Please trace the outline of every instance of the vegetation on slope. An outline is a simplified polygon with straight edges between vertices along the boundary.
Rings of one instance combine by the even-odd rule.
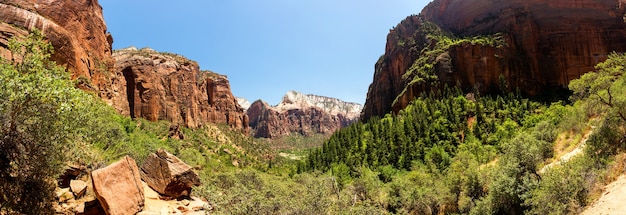
[[[64,163],[76,163],[98,168],[125,155],[132,155],[140,164],[148,154],[163,147],[194,167],[204,183],[192,192],[210,201],[216,214],[365,214],[406,213],[429,214],[443,213],[458,214],[565,214],[578,212],[597,196],[601,187],[626,170],[624,117],[626,97],[623,73],[626,65],[626,55],[612,54],[607,61],[597,66],[598,73],[589,73],[571,83],[570,88],[574,93],[572,101],[546,104],[531,101],[514,94],[487,96],[464,94],[456,89],[446,89],[417,99],[403,111],[364,123],[356,123],[332,135],[321,148],[312,150],[302,161],[276,155],[268,143],[248,137],[223,125],[209,125],[195,130],[183,128],[184,140],[169,138],[170,123],[166,122],[153,122],[121,116],[94,96],[76,89],[66,72],[48,60],[51,47],[36,33],[26,38],[11,41],[14,59],[4,59],[0,66],[0,114],[2,138],[0,144],[0,213],[51,214],[55,178]],[[592,133],[586,143],[584,156],[578,156],[562,164],[538,171],[556,157],[553,152],[560,135]],[[306,148],[310,146],[307,141],[294,138]]]

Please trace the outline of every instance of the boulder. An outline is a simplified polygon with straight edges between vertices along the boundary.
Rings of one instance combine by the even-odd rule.
[[[178,158],[162,149],[160,149],[155,153],[150,154],[144,163],[141,167],[141,178],[150,187],[160,194],[167,197],[174,198],[186,197],[190,195],[192,187],[200,185],[200,180],[198,175],[194,172],[190,166],[183,162]]]
[[[110,215],[115,214],[135,214],[143,209],[144,203],[144,191],[142,186],[138,168],[135,161],[131,157],[127,156],[122,159],[104,168],[93,171],[91,175],[92,175],[93,186],[95,194],[105,212]]]
[[[80,198],[81,197],[86,193],[87,187],[87,183],[81,180],[71,180],[70,182],[70,186],[71,190],[74,194],[76,198]]]

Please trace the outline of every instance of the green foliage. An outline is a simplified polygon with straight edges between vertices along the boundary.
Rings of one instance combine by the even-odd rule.
[[[475,101],[468,100],[457,90],[448,89],[441,98],[434,95],[417,99],[396,116],[389,115],[381,119],[375,118],[366,123],[356,123],[335,133],[324,143],[322,148],[313,151],[302,165],[301,170],[318,170],[327,171],[329,166],[342,163],[348,166],[352,172],[362,166],[369,167],[375,169],[379,167],[388,165],[394,168],[408,170],[414,161],[422,162],[435,168],[442,170],[448,167],[456,153],[458,146],[464,143],[475,148],[477,158],[483,162],[487,162],[494,157],[495,150],[500,143],[513,137],[526,117],[536,110],[541,105],[511,94],[505,98],[498,96],[494,98],[488,97],[482,97]],[[484,143],[489,146],[483,148]]]
[[[67,149],[76,150],[75,140],[81,136],[82,129],[88,122],[82,121],[89,113],[82,112],[91,106],[92,97],[75,88],[65,69],[57,65],[49,59],[53,49],[51,45],[45,41],[43,35],[35,29],[30,35],[22,38],[10,38],[8,47],[12,54],[12,59],[3,59],[0,63],[0,131],[0,173],[0,213],[48,214],[53,212],[51,203],[54,199],[54,178],[61,172]]]
[[[427,83],[435,85],[438,79],[435,69],[438,57],[454,47],[466,45],[479,45],[500,48],[505,47],[506,41],[500,32],[492,35],[481,35],[470,37],[459,38],[450,33],[443,30],[434,23],[427,22],[423,22],[419,29],[413,37],[421,37],[426,39],[426,44],[417,44],[412,37],[408,43],[413,47],[409,48],[416,50],[419,56],[401,77],[408,82],[404,89],[396,98],[393,103],[395,104],[404,93],[414,85],[421,85]],[[398,45],[403,46],[408,45],[404,40],[400,39]]]
[[[587,195],[590,186],[587,181],[594,176],[590,174],[591,160],[585,157],[581,157],[570,161],[562,166],[552,168],[542,175],[542,180],[537,184],[537,188],[531,191],[530,198],[526,199],[525,204],[531,208],[527,214],[570,214],[579,213],[581,209],[586,206]]]
[[[569,87],[574,93],[577,99],[586,98],[588,102],[594,103],[598,103],[607,108],[611,112],[608,113],[620,117],[622,121],[626,121],[626,94],[622,93],[626,91],[626,76],[623,75],[626,68],[626,54],[611,53],[605,62],[600,63],[595,67],[597,71],[586,73],[578,79],[571,81]]]
[[[317,177],[309,174],[302,174],[290,179],[280,178],[253,170],[240,170],[240,171],[220,173],[215,174],[207,172],[201,176],[207,185],[197,192],[206,197],[213,205],[215,209],[214,213],[219,214],[328,214],[331,207],[331,203],[328,197],[332,190],[331,180],[328,177],[322,176]]]

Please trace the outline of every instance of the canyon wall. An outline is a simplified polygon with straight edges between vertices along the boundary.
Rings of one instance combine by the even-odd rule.
[[[444,84],[457,86],[467,91],[476,90],[487,92],[499,89],[500,83],[504,80],[510,89],[518,89],[529,95],[538,95],[544,92],[557,89],[565,89],[569,82],[592,70],[595,64],[604,60],[610,52],[626,52],[625,0],[554,0],[435,0],[425,7],[420,14],[408,17],[388,33],[385,53],[376,64],[374,77],[369,89],[365,106],[361,116],[363,120],[403,109],[411,101],[424,92]],[[456,44],[445,50],[445,54],[432,59],[438,79],[436,84],[431,82],[415,84],[413,76],[405,74],[417,60],[426,53],[422,52],[437,44],[436,38],[429,37],[426,27],[433,24],[453,38],[468,38],[481,35],[487,36],[498,34],[505,44],[501,46],[488,45],[469,42]]]
[[[111,87],[113,94],[110,104],[121,113],[135,118],[140,117],[153,121],[160,120],[166,120],[192,128],[195,128],[207,123],[225,123],[234,128],[247,130],[248,119],[244,112],[231,92],[229,82],[225,76],[208,71],[200,71],[198,64],[179,55],[158,52],[146,48],[139,50],[131,48],[115,51],[113,56],[116,62]]]
[[[73,78],[83,77],[91,83],[78,86],[86,90],[97,92],[101,91],[106,92],[108,84],[106,73],[113,68],[112,50],[111,45],[113,41],[111,35],[107,33],[107,28],[102,13],[102,9],[97,0],[53,1],[21,0],[0,0],[0,56],[6,58],[10,57],[7,47],[8,39],[14,36],[23,36],[28,34],[27,30],[39,28],[56,50],[51,59],[64,66],[72,73]]]
[[[102,13],[102,8],[96,0],[50,1],[28,0],[0,0],[0,56],[9,59],[11,55],[7,48],[9,39],[15,36],[26,36],[32,28],[40,30],[55,49],[51,59],[66,67],[74,79],[78,79],[77,86],[85,90],[94,92],[120,113],[134,118],[139,117],[153,121],[160,120],[168,120],[174,123],[193,128],[209,123],[225,123],[234,128],[247,130],[247,117],[242,109],[237,103],[230,89],[229,83],[226,77],[212,72],[200,71],[197,63],[177,55],[159,53],[148,49],[142,50],[130,49],[119,51],[113,54],[112,49],[113,38],[108,32]]]

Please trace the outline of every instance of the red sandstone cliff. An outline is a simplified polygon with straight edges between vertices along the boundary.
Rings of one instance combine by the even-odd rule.
[[[55,48],[55,52],[52,57],[58,64],[66,66],[71,73],[73,78],[83,77],[92,82],[81,86],[82,88],[93,91],[106,91],[108,83],[105,73],[113,67],[113,60],[111,56],[111,50],[112,36],[108,34],[102,13],[102,9],[97,0],[53,1],[29,0],[0,0],[0,54],[4,57],[8,57],[8,52],[5,48],[9,38],[15,35],[24,35],[28,33],[23,29],[40,29]]]
[[[201,72],[195,62],[173,55],[164,55],[151,51],[142,52],[129,50],[117,52],[113,59],[111,47],[113,40],[107,29],[102,13],[102,9],[97,0],[52,1],[30,0],[0,0],[0,57],[11,57],[7,49],[8,38],[26,35],[30,29],[40,29],[56,50],[52,57],[58,64],[66,66],[72,74],[72,78],[79,79],[79,88],[96,92],[101,98],[114,107],[122,114],[133,117],[141,117],[150,120],[169,120],[175,123],[194,128],[207,123],[226,123],[232,127],[247,130],[247,117],[232,95],[228,81],[225,76],[209,72]]]
[[[438,42],[428,37],[424,29],[425,23],[433,23],[458,38],[501,33],[506,45],[501,47],[464,43],[450,47],[442,58],[431,59],[435,64],[439,82],[459,86],[466,90],[476,88],[482,91],[489,91],[498,87],[499,77],[503,76],[512,89],[518,88],[524,92],[533,95],[549,89],[566,87],[569,81],[589,71],[593,71],[593,66],[606,58],[610,52],[626,52],[626,25],[625,20],[626,0],[506,0],[435,0],[422,10],[420,15],[408,17],[392,30],[388,34],[385,54],[376,64],[373,82],[370,86],[361,119],[367,119],[373,116],[381,116],[391,111],[399,111],[420,94],[433,86],[429,83],[411,84],[412,76],[403,76],[418,58],[425,53],[421,51]]]
[[[356,120],[361,109],[361,105],[354,103],[344,102],[337,99],[320,96],[310,95],[306,95],[292,91],[286,94],[278,105],[273,107],[260,100],[253,102],[247,110],[250,128],[254,130],[254,137],[273,138],[278,138],[287,135],[297,133],[306,136],[314,134],[331,134],[337,130],[348,125]]]
[[[111,87],[113,94],[111,103],[120,113],[134,117],[141,117],[152,121],[161,120],[166,120],[189,127],[195,128],[207,123],[225,123],[234,128],[247,130],[248,119],[232,94],[229,83],[226,77],[209,71],[200,71],[198,64],[179,55],[161,53],[148,49],[139,50],[132,48],[116,51],[113,55],[116,61]]]

